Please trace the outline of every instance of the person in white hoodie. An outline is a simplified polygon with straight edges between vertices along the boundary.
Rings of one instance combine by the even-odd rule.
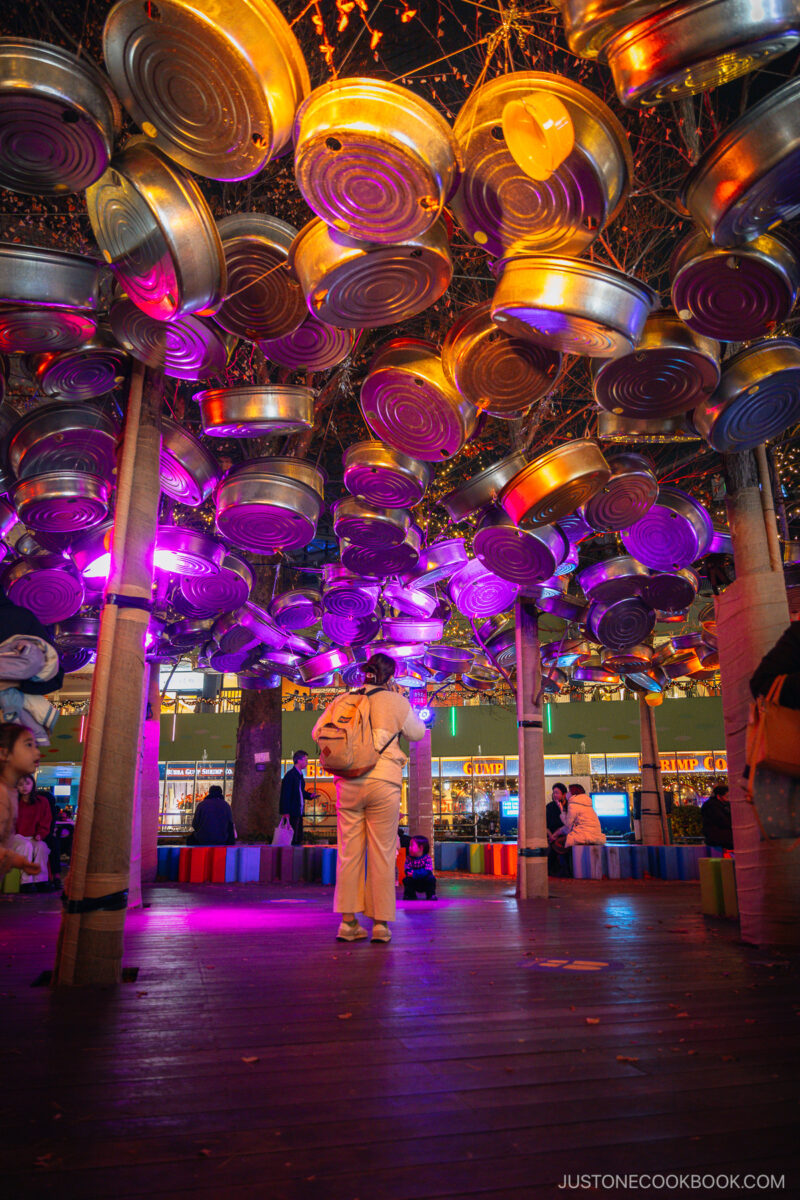
[[[569,789],[568,804],[563,829],[566,834],[565,846],[599,844],[605,844],[606,838],[601,828],[599,819],[593,807],[591,800],[580,784],[570,784]]]

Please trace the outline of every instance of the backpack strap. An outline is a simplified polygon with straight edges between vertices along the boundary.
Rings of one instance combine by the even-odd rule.
[[[384,746],[379,753],[379,756],[383,754],[388,748],[400,735],[401,730],[394,734]]]
[[[401,729],[392,736],[378,753],[380,757],[399,736],[402,731]],[[365,689],[359,689],[361,693],[368,697],[386,689],[379,686],[368,691]]]

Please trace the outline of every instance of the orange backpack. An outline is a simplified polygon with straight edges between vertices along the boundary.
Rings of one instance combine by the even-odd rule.
[[[368,692],[361,690],[337,696],[329,704],[313,728],[312,737],[319,747],[320,757],[319,769],[321,774],[329,774],[347,779],[362,777],[375,766],[381,753],[375,750],[370,712],[369,696],[380,690],[376,688]]]

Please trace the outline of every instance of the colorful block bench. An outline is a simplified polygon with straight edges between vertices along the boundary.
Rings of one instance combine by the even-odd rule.
[[[579,879],[642,879],[646,877],[677,881],[695,880],[699,878],[699,864],[707,859],[709,847],[696,845],[650,846],[626,845],[585,845],[572,847],[573,877]]]
[[[434,865],[437,872],[456,871],[475,874],[487,874],[499,876],[517,875],[517,843],[472,843],[447,841],[434,844]]]
[[[303,882],[335,883],[337,850],[331,846],[298,846],[280,847],[269,845],[240,845],[224,847],[162,846],[157,850],[157,880],[192,883]]]
[[[707,857],[699,862],[699,873],[701,892],[701,911],[707,915],[738,918],[738,901],[736,888],[734,859],[728,858]]]

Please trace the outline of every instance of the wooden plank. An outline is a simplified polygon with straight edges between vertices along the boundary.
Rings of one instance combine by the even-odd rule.
[[[0,982],[6,1027],[14,1031],[7,1059],[18,1082],[0,1100],[0,1118],[9,1150],[0,1167],[24,1197],[94,1198],[255,1197],[276,1200],[407,1200],[408,1196],[498,1199],[554,1195],[567,1161],[570,1171],[673,1169],[741,1162],[745,1143],[771,1170],[793,1162],[800,1052],[797,960],[738,945],[735,927],[699,917],[697,884],[652,885],[639,881],[556,881],[553,901],[517,904],[504,880],[439,880],[442,899],[435,908],[401,907],[391,947],[337,946],[328,888],[294,885],[170,886],[153,889],[151,908],[129,916],[125,962],[140,967],[138,980],[110,992],[52,992],[29,985],[51,963],[58,905],[48,898],[6,897],[0,907]],[[611,962],[595,973],[541,967],[532,960],[562,958]]]

